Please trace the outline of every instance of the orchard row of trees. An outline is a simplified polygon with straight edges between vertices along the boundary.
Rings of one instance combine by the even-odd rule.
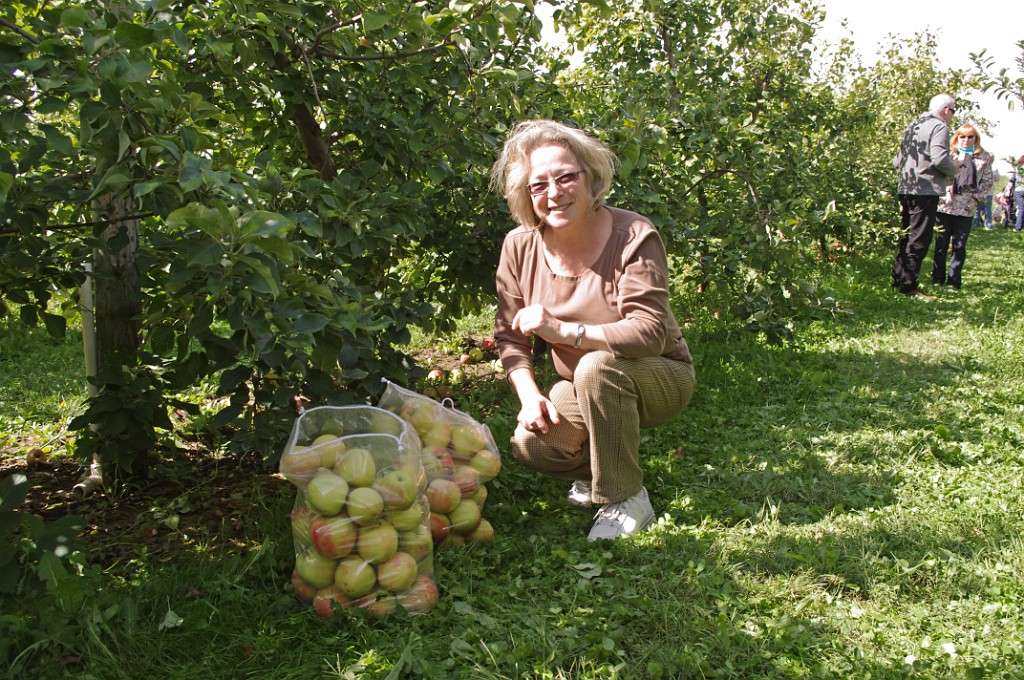
[[[604,138],[622,159],[612,201],[650,215],[662,229],[673,261],[675,285],[692,306],[679,314],[692,317],[705,305],[726,306],[734,320],[778,342],[810,314],[832,312],[832,301],[813,284],[813,267],[835,251],[888,242],[894,216],[889,158],[900,129],[937,91],[969,92],[980,76],[941,69],[927,34],[894,49],[876,67],[863,67],[849,43],[835,46],[823,68],[812,63],[811,43],[820,14],[811,0],[650,0],[622,3],[576,0],[552,3],[565,46],[544,47],[533,1],[451,2],[190,0],[10,0],[0,12],[0,309],[60,335],[78,311],[78,291],[87,278],[95,291],[99,365],[87,411],[73,422],[80,457],[99,456],[109,483],[143,473],[160,432],[174,429],[169,412],[198,410],[181,394],[214,379],[222,406],[209,423],[235,451],[258,449],[272,458],[294,418],[296,403],[357,402],[377,395],[382,375],[406,383],[419,374],[402,350],[415,326],[437,333],[490,299],[500,238],[512,226],[500,197],[486,192],[487,172],[507,127],[524,117],[553,117],[579,125]],[[567,57],[572,48],[585,55],[580,66]]]

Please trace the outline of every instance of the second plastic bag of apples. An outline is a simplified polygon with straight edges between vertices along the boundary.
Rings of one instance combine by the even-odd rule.
[[[378,406],[398,415],[415,430],[419,438],[421,459],[427,480],[426,495],[430,512],[429,524],[434,544],[437,548],[461,547],[468,542],[493,540],[494,532],[491,523],[481,515],[489,491],[487,485],[501,470],[501,458],[489,428],[462,412],[385,380],[386,388]]]

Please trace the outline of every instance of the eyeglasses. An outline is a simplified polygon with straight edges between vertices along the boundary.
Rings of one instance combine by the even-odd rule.
[[[529,183],[527,186],[529,193],[536,196],[545,194],[548,190],[551,182],[553,182],[560,188],[566,190],[572,189],[577,185],[580,175],[587,171],[581,169],[577,171],[566,173],[557,177],[552,180],[540,181]]]
[[[967,134],[961,133],[959,138],[972,139],[976,138],[976,134]]]

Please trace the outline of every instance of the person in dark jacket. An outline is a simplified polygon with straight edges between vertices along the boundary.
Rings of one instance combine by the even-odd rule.
[[[948,183],[958,169],[950,156],[949,139],[949,127],[955,111],[955,100],[949,94],[940,94],[932,97],[928,110],[906,128],[893,163],[898,171],[898,191],[903,232],[899,239],[892,274],[892,285],[905,295],[923,299],[935,299],[919,290],[917,281],[922,261],[931,244],[940,196],[944,194]]]

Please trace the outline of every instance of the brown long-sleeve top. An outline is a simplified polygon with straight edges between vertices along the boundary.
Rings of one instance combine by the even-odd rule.
[[[532,351],[529,338],[512,329],[512,321],[519,309],[535,304],[543,305],[554,317],[566,322],[603,326],[603,332],[613,354],[622,357],[662,357],[690,363],[692,358],[670,306],[667,278],[667,259],[662,239],[651,222],[638,213],[605,206],[612,214],[612,233],[603,251],[591,268],[578,277],[554,274],[547,264],[540,230],[519,227],[506,234],[496,276],[498,307],[495,325],[495,339],[506,374],[520,368],[532,368]],[[588,351],[563,344],[552,344],[550,348],[554,368],[561,377],[570,380],[581,357]]]

